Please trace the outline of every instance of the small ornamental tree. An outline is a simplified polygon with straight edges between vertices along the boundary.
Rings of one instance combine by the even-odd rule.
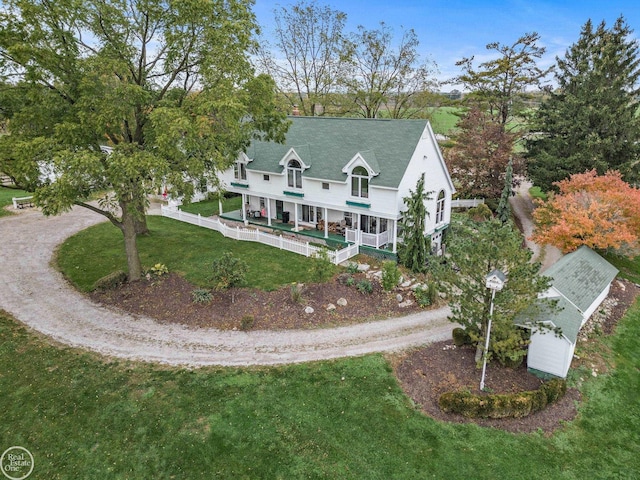
[[[556,183],[559,190],[558,194],[551,193],[546,202],[538,201],[538,205],[533,215],[535,226],[533,240],[538,243],[555,245],[566,253],[572,251],[583,245],[598,249],[637,249],[640,235],[640,190],[624,182],[620,173],[616,171],[610,171],[603,175],[597,175],[596,170],[580,174],[574,174],[568,179]]]
[[[234,256],[229,252],[225,252],[219,259],[214,260],[212,267],[213,269],[213,274],[211,278],[214,284],[214,289],[219,291],[230,289],[234,287],[241,286],[245,281],[246,273],[248,269],[246,262]],[[232,290],[232,304],[235,300],[233,291]]]
[[[415,191],[410,191],[410,196],[402,198],[407,208],[404,213],[401,225],[403,233],[403,240],[398,252],[400,263],[414,272],[424,272],[426,268],[427,256],[429,252],[429,240],[425,235],[425,225],[426,219],[429,214],[424,203],[430,199],[429,192],[425,192],[424,186],[425,180],[425,176],[423,172],[417,183]]]
[[[498,217],[503,224],[507,222],[511,219],[511,210],[509,202],[509,198],[511,197],[513,186],[513,161],[510,159],[506,169],[504,185],[496,213]]]
[[[502,291],[495,295],[489,358],[497,358],[502,364],[516,364],[526,353],[527,338],[523,331],[514,325],[514,319],[526,309],[532,308],[540,293],[548,289],[548,278],[538,275],[539,264],[530,262],[532,251],[522,247],[522,237],[510,222],[504,224],[498,219],[476,221],[466,215],[457,215],[452,220],[448,244],[446,265],[440,266],[441,285],[450,300],[451,321],[463,326],[474,344],[484,344],[490,308],[491,292],[485,285],[485,276],[496,268],[506,274],[508,279]]]

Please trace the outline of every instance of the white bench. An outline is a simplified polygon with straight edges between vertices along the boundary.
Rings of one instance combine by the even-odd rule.
[[[16,209],[20,209],[34,207],[33,199],[33,195],[28,197],[17,197],[19,198],[13,197],[12,199],[13,203],[13,207]]]

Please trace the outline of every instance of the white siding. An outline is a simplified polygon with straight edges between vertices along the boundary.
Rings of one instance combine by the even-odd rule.
[[[609,292],[611,284],[609,284],[594,301],[588,309],[584,312],[582,326],[587,321],[590,316],[594,313],[607,296]]]
[[[571,363],[575,347],[565,337],[557,337],[553,332],[545,330],[544,334],[534,330],[531,336],[531,342],[528,349],[527,367],[560,377],[565,378]]]

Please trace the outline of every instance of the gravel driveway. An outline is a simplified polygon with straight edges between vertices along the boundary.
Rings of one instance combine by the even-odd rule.
[[[374,352],[399,350],[449,338],[454,325],[447,320],[448,308],[426,311],[404,317],[338,328],[298,331],[268,331],[234,332],[211,329],[191,329],[177,325],[162,325],[149,318],[133,316],[96,305],[68,285],[60,273],[50,266],[54,249],[71,234],[103,220],[101,216],[77,206],[70,213],[47,219],[37,210],[0,218],[0,307],[28,326],[64,344],[89,349],[106,355],[127,359],[189,366],[222,365],[231,366],[283,364],[362,355]]]

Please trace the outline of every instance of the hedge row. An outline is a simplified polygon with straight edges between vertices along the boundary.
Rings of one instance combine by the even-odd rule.
[[[446,413],[457,413],[469,418],[519,418],[527,416],[543,409],[548,405],[554,403],[564,396],[566,392],[566,381],[562,379],[552,379],[541,386],[539,390],[521,392],[513,394],[477,395],[466,392],[448,392],[441,395],[439,399],[439,408]]]

